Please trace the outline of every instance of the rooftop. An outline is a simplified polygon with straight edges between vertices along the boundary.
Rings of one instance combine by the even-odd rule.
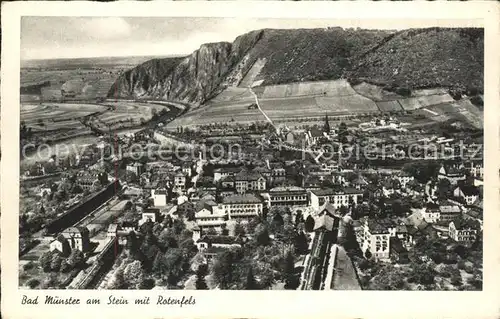
[[[331,231],[333,230],[334,220],[333,218],[326,214],[324,214],[315,220],[314,230],[325,229],[323,230]]]
[[[289,192],[304,192],[305,194],[306,190],[305,189],[297,186],[278,186],[280,187],[275,187],[269,190],[270,193]]]
[[[352,188],[348,188],[338,189],[326,188],[328,189],[324,189],[314,190],[311,192],[318,196],[327,196],[334,195],[353,194],[360,194],[364,193],[360,190],[359,190]]]
[[[226,245],[241,244],[240,242],[240,238],[238,237],[231,236],[213,235],[205,235],[196,242],[203,242],[211,244],[221,244]]]
[[[479,188],[472,185],[463,185],[458,187],[462,192],[465,196],[479,196],[480,192],[479,193]]]
[[[244,194],[242,195],[233,195],[223,198],[223,203],[226,204],[249,204],[256,203],[254,204],[262,203],[262,200],[252,194]]]

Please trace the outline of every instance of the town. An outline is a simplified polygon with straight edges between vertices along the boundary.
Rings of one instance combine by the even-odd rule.
[[[34,289],[62,288],[73,289],[219,289],[366,290],[482,290],[483,170],[482,131],[445,124],[418,127],[401,120],[398,114],[380,114],[360,123],[326,114],[315,123],[288,125],[274,122],[224,123],[169,129],[163,123],[125,134],[101,134],[96,142],[65,156],[57,155],[22,166],[19,226],[20,285]]]

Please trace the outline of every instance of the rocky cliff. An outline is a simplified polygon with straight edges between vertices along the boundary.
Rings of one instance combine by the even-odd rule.
[[[255,79],[262,80],[262,85],[343,78],[355,79],[391,87],[421,88],[439,86],[461,91],[472,88],[483,92],[483,29],[442,29],[435,28],[398,31],[382,31],[334,28],[327,29],[265,30],[254,31],[238,37],[233,43],[224,42],[205,44],[185,58],[152,60],[138,66],[119,77],[107,95],[116,98],[158,99],[173,100],[201,104],[229,85],[236,85],[258,59],[266,59],[265,64]]]

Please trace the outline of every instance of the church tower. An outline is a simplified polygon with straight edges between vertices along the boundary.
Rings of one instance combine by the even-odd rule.
[[[330,127],[328,119],[328,115],[326,113],[325,117],[325,121],[323,131],[327,133],[328,135],[330,132]]]

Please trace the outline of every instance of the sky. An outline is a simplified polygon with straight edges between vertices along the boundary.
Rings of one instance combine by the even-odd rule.
[[[348,21],[302,19],[298,20],[282,19],[205,18],[125,17],[23,17],[21,21],[21,60],[65,58],[132,56],[159,56],[186,55],[199,48],[201,44],[206,43],[224,41],[232,42],[236,37],[249,31],[266,28],[279,28],[283,29],[298,28],[318,28],[342,26],[346,26]]]

